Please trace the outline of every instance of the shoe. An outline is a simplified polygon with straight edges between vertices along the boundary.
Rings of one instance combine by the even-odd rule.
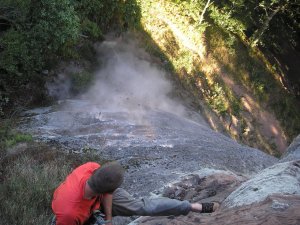
[[[202,209],[201,213],[211,213],[216,211],[220,206],[220,204],[216,202],[212,202],[208,203],[201,203],[202,205]]]

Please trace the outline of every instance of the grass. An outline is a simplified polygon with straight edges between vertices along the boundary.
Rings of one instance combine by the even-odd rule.
[[[5,141],[5,146],[8,147],[12,147],[18,143],[23,142],[29,142],[33,141],[33,139],[31,135],[29,134],[17,133],[12,135],[7,139]]]
[[[69,174],[71,170],[86,162],[91,161],[103,162],[100,157],[92,153],[82,155],[68,154],[52,147],[39,143],[31,142],[21,151],[11,155],[7,155],[1,159],[0,174],[0,220],[0,224],[12,224],[25,225],[48,224],[52,216],[51,205],[52,196],[55,189],[65,178]]]
[[[29,143],[33,141],[33,139],[32,135],[18,132],[12,129],[16,122],[14,119],[3,119],[0,123],[0,158],[2,158],[6,153],[7,155],[7,149],[13,147],[19,143]]]
[[[93,149],[89,149],[83,154],[68,153],[54,146],[50,146],[43,143],[34,142],[31,135],[19,133],[13,130],[16,121],[12,119],[1,120],[0,127],[0,145],[1,149],[0,162],[0,224],[4,225],[11,224],[25,225],[48,224],[52,216],[51,203],[53,193],[55,189],[73,169],[82,164],[89,161],[95,161],[101,163],[105,163]],[[20,145],[12,151],[9,150],[17,144],[26,142],[26,145]]]
[[[67,173],[71,169],[63,165],[59,166],[59,160],[44,163],[41,165],[35,165],[36,161],[29,156],[25,155],[15,160],[12,167],[10,164],[6,170],[4,181],[0,184],[1,200],[1,208],[2,216],[1,221],[5,224],[46,224],[49,219],[51,214],[49,209],[51,198],[51,194],[54,189]]]

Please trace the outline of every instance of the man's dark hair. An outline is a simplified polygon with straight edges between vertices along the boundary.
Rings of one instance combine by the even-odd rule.
[[[111,193],[115,190],[122,184],[124,177],[124,170],[122,166],[117,162],[109,162],[100,167],[99,169],[95,170],[91,177],[89,178],[88,183],[91,189],[96,193]]]

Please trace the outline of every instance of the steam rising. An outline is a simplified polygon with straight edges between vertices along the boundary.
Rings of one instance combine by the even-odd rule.
[[[132,42],[126,42],[122,41],[110,42],[107,41],[96,47],[98,51],[102,64],[101,68],[97,74],[95,83],[91,89],[83,96],[87,99],[99,107],[106,111],[123,111],[137,115],[141,115],[147,111],[151,110],[155,110],[171,112],[180,115],[184,115],[184,107],[173,100],[168,95],[172,89],[171,83],[165,78],[166,74],[156,66],[149,62],[149,55],[139,48]]]
[[[190,118],[190,111],[187,112],[185,107],[180,103],[171,98],[171,92],[174,91],[170,80],[166,79],[166,73],[156,65],[152,63],[153,59],[129,37],[125,37],[121,39],[110,41],[105,41],[95,46],[98,53],[98,59],[100,63],[99,69],[96,74],[94,83],[91,88],[82,95],[80,100],[75,100],[61,101],[65,110],[74,112],[75,111],[85,112],[99,115],[103,112],[111,113],[116,112],[120,112],[127,115],[137,123],[147,123],[145,116],[148,112],[155,111],[169,112],[181,116]],[[46,84],[49,95],[61,100],[66,99],[69,95],[71,83],[69,74],[83,71],[83,67],[74,63],[67,65],[62,65],[59,71],[59,76]]]

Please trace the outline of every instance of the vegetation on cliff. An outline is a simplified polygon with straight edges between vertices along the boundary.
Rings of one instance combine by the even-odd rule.
[[[299,60],[299,41],[297,37],[299,26],[296,15],[299,14],[299,5],[294,1],[225,1],[221,3],[213,1],[161,1],[149,0],[140,2],[142,11],[141,24],[146,33],[141,39],[148,40],[146,47],[151,53],[158,56],[165,62],[165,66],[178,76],[180,83],[193,93],[196,105],[206,105],[202,111],[214,129],[227,133],[236,140],[246,144],[266,151],[274,155],[280,154],[286,146],[300,131],[299,103],[299,96],[298,91],[299,81],[293,77],[292,68],[296,67],[295,61],[284,63],[277,60],[288,51],[292,54],[298,54]],[[290,72],[284,72],[284,67],[291,67]]]
[[[44,83],[47,78],[48,71],[53,68],[62,60],[79,60],[87,56],[92,41],[101,40],[103,33],[112,28],[121,28],[135,20],[135,12],[136,8],[135,1],[128,1],[124,2],[116,0],[112,1],[103,1],[96,0],[92,1],[70,0],[39,0],[35,1],[27,0],[3,0],[0,4],[0,103],[0,114],[3,114],[3,110],[5,106],[14,104],[20,101],[22,94],[30,92],[34,102],[40,103],[43,102],[46,95],[44,91]]]
[[[230,134],[233,138],[249,145],[263,149],[272,154],[277,154],[300,132],[299,103],[299,82],[295,62],[299,57],[299,5],[298,1],[275,0],[254,1],[230,0],[219,2],[211,0],[196,1],[170,0],[161,1],[153,0],[140,1],[136,0],[118,1],[95,0],[91,1],[73,0],[39,0],[35,1],[27,0],[3,0],[0,5],[0,115],[10,106],[24,105],[30,102],[41,104],[47,99],[44,87],[45,80],[53,75],[47,72],[55,67],[61,60],[80,60],[93,58],[92,43],[103,38],[103,34],[112,29],[121,32],[127,29],[134,29],[148,50],[162,59],[164,66],[177,75],[181,84],[193,94],[196,106],[205,105],[207,109],[201,109],[214,129]],[[73,90],[76,94],[90,79],[90,71],[72,75]]]

